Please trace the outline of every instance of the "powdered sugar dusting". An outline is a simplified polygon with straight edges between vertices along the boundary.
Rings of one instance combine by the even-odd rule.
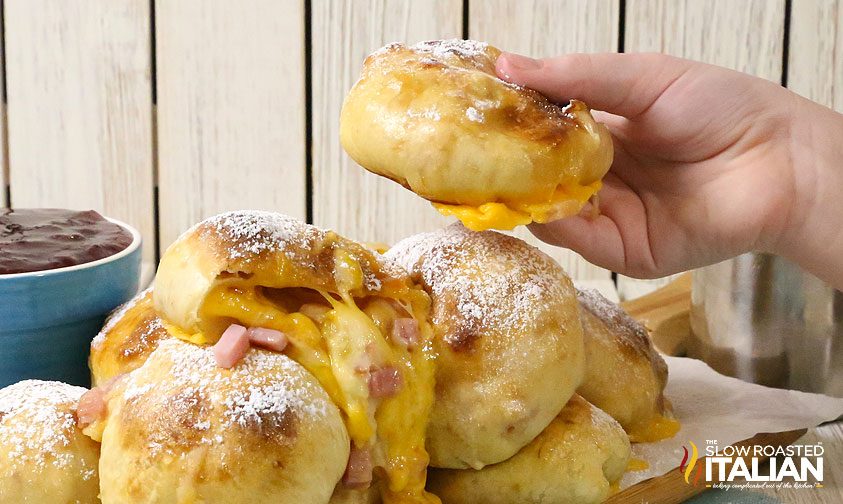
[[[484,122],[485,120],[484,114],[478,110],[474,107],[468,107],[466,110],[466,115],[469,120],[480,123]]]
[[[435,107],[431,107],[420,111],[416,110],[408,110],[407,115],[412,118],[419,118],[428,119],[434,121],[441,121],[441,115]]]
[[[442,324],[447,312],[441,304],[452,303],[460,317],[459,326],[470,331],[494,330],[502,332],[530,330],[537,324],[537,314],[544,304],[542,300],[546,297],[573,295],[565,290],[570,288],[563,271],[551,258],[520,240],[491,231],[471,232],[458,223],[441,230],[418,235],[405,239],[387,252],[385,256],[394,260],[413,274],[421,277],[421,281],[434,299],[434,323]]]
[[[648,334],[644,327],[630,316],[618,305],[608,300],[596,290],[591,289],[577,290],[577,297],[582,307],[586,309],[602,321],[612,334],[616,336],[621,342],[634,349],[645,350],[651,346]]]
[[[80,397],[86,392],[85,388],[73,386],[64,383],[35,380],[25,380],[0,390],[0,447],[8,452],[8,459],[20,464],[44,469],[49,463],[58,468],[64,468],[70,466],[76,458],[74,454],[66,449],[70,445],[73,436],[83,436],[76,426],[75,410]],[[95,470],[83,471],[82,477],[87,480],[95,476]]]
[[[424,41],[411,46],[410,49],[419,53],[428,54],[436,58],[441,59],[453,55],[463,58],[469,59],[481,57],[485,56],[486,52],[489,47],[487,43],[473,40],[455,39],[447,39],[443,40]]]
[[[186,233],[190,234],[198,230],[201,236],[215,235],[224,238],[226,247],[224,252],[230,260],[239,259],[250,260],[268,250],[282,250],[290,256],[294,256],[297,248],[304,248],[313,240],[325,235],[326,231],[307,224],[297,219],[279,213],[255,210],[239,210],[219,214],[203,221]]]
[[[406,47],[417,53],[427,55],[432,60],[441,60],[448,57],[455,56],[467,59],[474,59],[485,57],[489,44],[482,42],[473,40],[457,39],[447,39],[443,40],[433,40],[420,42],[410,46],[406,46],[400,42],[393,42],[385,45],[369,54],[367,61],[378,58],[387,53]]]
[[[588,407],[590,418],[590,423],[598,429],[602,435],[605,431],[623,432],[622,426],[612,417],[604,411],[580,398],[584,404]]]
[[[152,349],[157,343],[161,339],[169,337],[169,334],[160,318],[156,316],[144,320],[135,328],[135,332],[133,333],[134,339],[126,342],[132,344],[124,346],[121,350],[122,357],[131,357],[143,354]]]
[[[187,231],[179,241],[197,233],[201,240],[211,243],[219,243],[217,253],[223,255],[226,261],[241,261],[245,263],[262,260],[263,253],[282,253],[292,260],[308,267],[313,266],[312,249],[322,242],[336,248],[346,248],[348,253],[363,266],[364,287],[370,291],[378,291],[381,287],[381,281],[371,269],[364,266],[367,258],[361,255],[369,252],[366,248],[349,240],[340,237],[335,233],[317,227],[280,213],[255,210],[238,210],[224,213],[208,218]]]
[[[200,412],[192,423],[193,435],[198,436],[198,443],[212,445],[222,442],[221,433],[234,428],[261,428],[263,422],[279,422],[289,413],[309,418],[323,418],[327,413],[328,399],[314,396],[314,383],[306,381],[307,372],[286,355],[260,350],[251,350],[245,358],[230,370],[218,368],[211,347],[201,347],[174,339],[163,341],[143,367],[128,376],[123,394],[124,401],[147,400],[167,400],[175,410]],[[167,382],[162,385],[154,372],[144,372],[148,367],[162,360],[169,361]],[[153,433],[150,437],[149,447],[152,452],[169,451],[171,440],[164,436],[160,438]],[[211,414],[208,408],[212,408],[222,414]]]
[[[367,56],[366,60],[369,60],[371,58],[376,58],[380,57],[385,54],[392,51],[397,50],[404,46],[404,44],[400,42],[391,42],[373,51]]]
[[[387,255],[376,252],[372,252],[374,253],[384,272],[388,275],[394,278],[404,278],[408,276],[408,272],[404,269],[402,265],[393,258]]]
[[[662,385],[666,383],[667,371],[667,366],[663,358],[653,346],[646,328],[630,316],[618,305],[608,300],[595,290],[578,290],[577,297],[582,309],[588,310],[604,324],[616,342],[624,348],[648,359],[655,373],[662,381]],[[586,332],[585,336],[590,337]]]

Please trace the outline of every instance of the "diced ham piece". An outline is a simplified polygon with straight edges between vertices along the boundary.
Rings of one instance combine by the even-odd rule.
[[[106,394],[121,380],[126,377],[125,373],[114,376],[97,387],[101,389]]]
[[[252,327],[248,329],[248,339],[251,344],[275,352],[283,352],[288,343],[288,339],[286,335],[280,331],[276,330],[258,327]]]
[[[375,369],[371,371],[369,379],[369,390],[371,398],[381,398],[390,397],[397,393],[403,384],[402,377],[397,368],[391,367],[382,367],[384,368]]]
[[[103,417],[107,409],[106,396],[115,385],[127,375],[125,374],[120,374],[111,378],[102,384],[84,393],[80,398],[77,408],[77,424],[80,428],[84,428]]]
[[[345,487],[353,489],[364,489],[369,487],[372,481],[372,476],[373,468],[370,451],[367,449],[362,449],[352,446],[346,470],[342,478],[342,482]]]
[[[216,362],[219,367],[226,369],[230,369],[245,357],[249,349],[249,337],[246,328],[236,324],[232,324],[225,330],[217,343],[213,346],[213,351]]]
[[[412,350],[417,347],[420,341],[420,332],[418,322],[412,318],[399,318],[394,321],[391,335],[393,342],[406,348]]]
[[[77,424],[80,428],[84,428],[103,417],[106,411],[106,403],[105,398],[106,392],[103,388],[96,387],[84,393],[81,397],[77,407]]]

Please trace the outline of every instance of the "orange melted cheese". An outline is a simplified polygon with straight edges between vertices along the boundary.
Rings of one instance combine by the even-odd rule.
[[[510,230],[519,225],[525,225],[532,222],[543,223],[575,214],[580,211],[584,204],[600,190],[602,184],[599,180],[587,185],[573,184],[563,184],[557,187],[553,194],[545,201],[520,203],[488,202],[478,206],[466,205],[455,205],[440,203],[433,203],[434,207],[445,216],[453,216],[457,218],[468,228],[475,231],[480,231],[491,229]]]
[[[627,472],[636,472],[645,470],[649,469],[650,465],[646,460],[634,458],[629,458],[626,469]]]
[[[635,443],[650,442],[671,438],[678,432],[681,426],[679,422],[675,419],[660,415],[658,415],[642,426],[631,429],[628,433],[630,440]]]
[[[438,499],[424,490],[428,457],[424,447],[426,428],[433,400],[433,365],[432,334],[424,312],[412,305],[420,299],[392,300],[420,321],[421,340],[425,344],[411,351],[391,343],[388,335],[394,320],[402,316],[393,305],[382,299],[369,300],[362,311],[349,292],[362,286],[364,274],[356,262],[341,250],[335,256],[335,274],[342,291],[338,296],[320,292],[326,303],[325,313],[317,321],[299,312],[288,313],[264,295],[261,286],[272,285],[272,280],[257,273],[248,279],[236,277],[220,279],[204,300],[200,312],[201,318],[279,330],[287,335],[289,343],[285,353],[312,373],[342,412],[352,442],[358,447],[371,449],[375,465],[383,468],[386,475],[381,491],[384,503],[439,503]],[[369,397],[368,380],[364,371],[373,365],[395,367],[401,373],[403,385],[395,395],[380,400]],[[203,333],[187,334],[176,330],[173,334],[183,339],[202,344],[212,343]]]
[[[620,492],[620,481],[617,481],[610,483],[609,490],[609,495],[611,496],[616,494]]]

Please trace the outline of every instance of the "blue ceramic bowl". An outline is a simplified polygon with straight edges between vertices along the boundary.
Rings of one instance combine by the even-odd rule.
[[[133,234],[133,241],[126,249],[106,258],[79,265],[37,272],[0,275],[0,388],[27,378],[55,380],[88,387],[90,378],[87,362],[91,340],[99,330],[109,312],[132,297],[138,290],[141,253],[141,236],[135,229],[117,220],[109,219]]]

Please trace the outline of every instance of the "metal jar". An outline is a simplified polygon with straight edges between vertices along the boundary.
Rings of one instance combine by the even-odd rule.
[[[693,272],[691,319],[691,335],[688,346],[688,356],[700,358],[720,373],[768,386],[794,389],[843,397],[843,294],[786,260],[773,255],[750,253]]]

